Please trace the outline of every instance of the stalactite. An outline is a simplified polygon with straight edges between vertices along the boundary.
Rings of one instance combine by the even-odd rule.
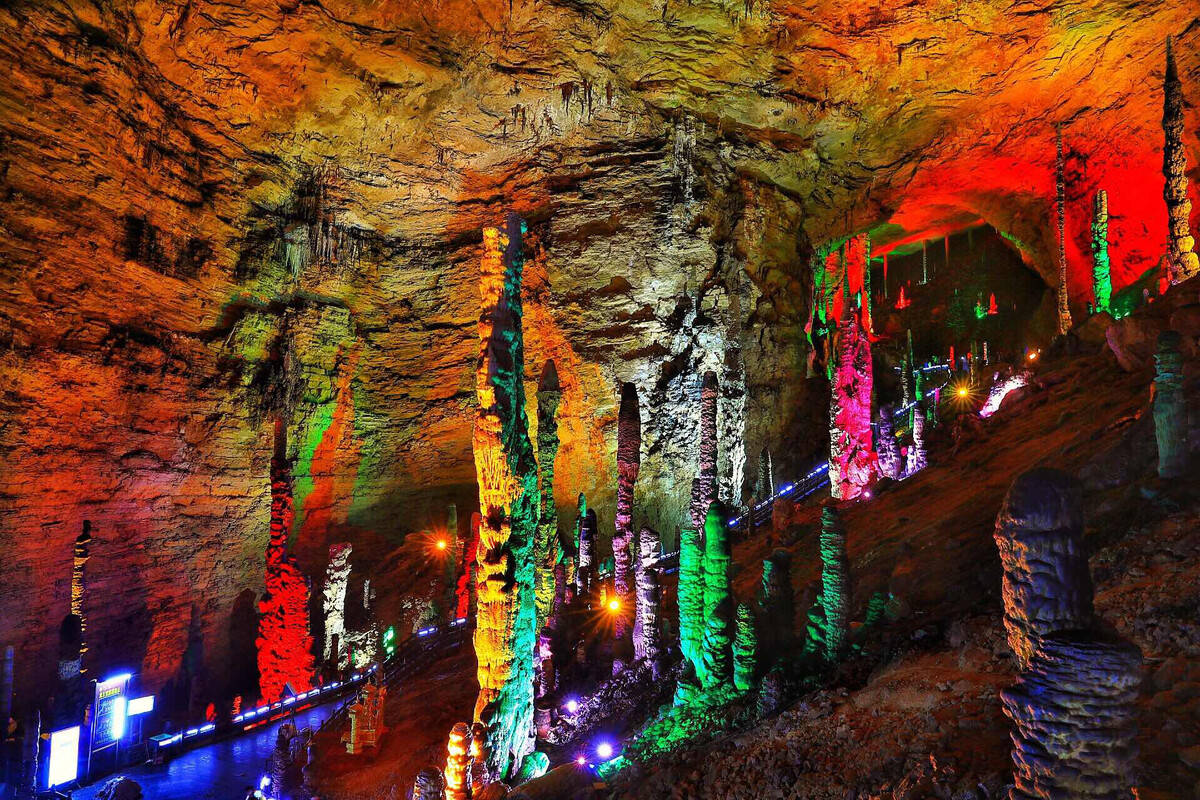
[[[763,562],[759,602],[762,624],[760,628],[760,650],[762,667],[768,670],[776,663],[792,656],[795,643],[794,629],[795,609],[794,595],[791,583],[791,555],[787,550],[777,549]]]
[[[329,547],[329,558],[322,595],[324,627],[323,663],[334,664],[341,669],[347,663],[343,655],[348,653],[345,631],[345,611],[346,597],[351,566],[349,561],[353,546],[349,543],[335,543]]]
[[[647,527],[641,527],[637,537],[637,554],[635,580],[636,586],[636,606],[633,636],[635,659],[655,665],[660,656],[659,590],[657,573],[653,570],[660,554],[660,543],[658,533]]]
[[[736,615],[736,631],[732,649],[734,687],[740,691],[747,691],[753,688],[757,683],[758,659],[758,639],[753,612],[748,604],[742,603],[737,606]]]
[[[1111,281],[1110,259],[1108,249],[1108,205],[1107,192],[1102,189],[1097,191],[1094,199],[1091,229],[1091,248],[1093,263],[1093,289],[1096,313],[1109,312],[1112,288]]]
[[[912,442],[908,449],[905,470],[905,478],[915,474],[927,466],[927,456],[924,438],[925,416],[919,407],[913,407],[917,410],[912,419]]]
[[[480,689],[474,717],[488,728],[489,770],[498,777],[508,776],[533,747],[533,662],[536,633],[533,549],[538,520],[539,494],[537,468],[525,413],[521,288],[524,259],[522,248],[523,222],[514,214],[507,215],[503,229],[485,228],[480,278],[481,313],[479,318],[480,352],[476,367],[478,410],[474,427],[473,446],[479,489],[481,522],[477,561],[477,623],[474,637]]]
[[[464,722],[459,722],[453,726],[449,735],[445,773],[445,800],[470,800],[470,787],[468,781],[469,754],[471,734],[471,728]]]
[[[84,520],[82,532],[75,541],[73,548],[73,557],[70,602],[70,613],[79,618],[79,672],[84,675],[87,671],[84,659],[88,650],[86,639],[87,624],[84,609],[85,581],[85,566],[90,557],[91,531],[91,522]]]
[[[1064,335],[1069,332],[1072,324],[1068,292],[1068,278],[1065,248],[1065,186],[1064,161],[1061,126],[1056,126],[1055,133],[1056,158],[1055,167],[1056,203],[1058,239],[1057,321],[1059,334]]]
[[[1187,473],[1189,450],[1188,413],[1184,391],[1183,357],[1181,353],[1182,337],[1176,330],[1166,330],[1159,334],[1155,358],[1156,374],[1154,379],[1153,410],[1158,453],[1158,473],[1161,478],[1179,478]]]
[[[879,409],[878,436],[876,446],[879,468],[882,475],[893,480],[900,480],[903,476],[903,467],[898,443],[895,436],[894,425],[894,408],[890,405],[885,405]]]
[[[701,387],[699,461],[699,472],[692,485],[691,506],[691,513],[693,528],[698,531],[704,530],[705,520],[711,503],[716,500],[717,482],[717,411],[718,389],[716,373],[709,371],[704,373]]]
[[[1083,540],[1082,489],[1075,479],[1057,470],[1040,468],[1019,475],[1010,487],[996,521],[994,535],[1004,572],[1002,587],[1005,625],[1009,644],[1023,666],[1028,666],[1037,639],[1055,631],[1086,628],[1091,622],[1093,590]]]
[[[536,395],[538,420],[537,449],[540,506],[537,533],[534,549],[535,577],[535,591],[537,611],[537,625],[539,630],[545,625],[554,599],[554,568],[558,561],[558,523],[554,492],[554,468],[559,446],[557,426],[557,412],[562,394],[554,362],[549,359],[544,366]]]
[[[1163,168],[1164,181],[1164,194],[1168,215],[1168,235],[1167,278],[1172,285],[1180,283],[1200,273],[1200,261],[1195,250],[1195,241],[1190,230],[1189,221],[1191,210],[1188,188],[1186,147],[1183,140],[1185,123],[1184,114],[1185,104],[1170,37],[1166,44],[1166,68],[1164,80],[1164,106],[1162,122],[1164,133]]]
[[[856,316],[847,309],[838,327],[837,361],[830,401],[830,447],[829,476],[832,496],[837,499],[852,499],[858,497],[874,477],[874,457],[872,446],[871,409],[873,380],[869,338],[863,333]]]
[[[588,507],[584,512],[580,528],[579,547],[579,562],[577,568],[578,585],[580,594],[585,597],[590,596],[593,590],[595,542],[596,533],[598,525],[595,510]]]
[[[456,601],[455,618],[461,619],[469,616],[475,595],[475,576],[481,517],[477,511],[471,515],[469,536],[462,549],[460,564],[458,570],[458,579],[456,589]]]
[[[685,527],[680,533],[680,563],[678,593],[680,649],[686,661],[690,664],[695,675],[699,676],[702,671],[702,648],[704,619],[703,582],[703,537],[700,531]]]
[[[705,523],[703,570],[703,594],[704,626],[702,652],[703,670],[698,674],[705,690],[727,685],[732,678],[731,649],[733,635],[734,611],[729,576],[731,548],[725,510],[720,502],[713,502],[709,508]]]
[[[260,619],[257,646],[261,696],[264,702],[273,703],[282,697],[286,687],[297,693],[311,689],[314,669],[312,642],[308,622],[308,587],[305,578],[287,551],[294,515],[291,477],[285,462],[281,424],[276,423],[276,453],[271,462],[271,513],[269,539],[266,555],[266,574],[264,595],[259,604]]]
[[[850,589],[844,527],[837,511],[832,505],[827,505],[822,512],[819,546],[822,567],[820,592],[809,616],[808,636],[805,651],[818,654],[828,663],[835,662],[843,652],[847,632]]]
[[[617,657],[614,662],[614,670],[622,669],[626,652],[629,648],[630,618],[628,611],[632,606],[633,561],[638,557],[634,551],[634,531],[632,525],[632,511],[634,490],[640,466],[641,435],[640,412],[637,391],[633,384],[625,382],[622,386],[618,418],[617,441],[617,464],[618,480],[613,544],[614,566],[614,593],[621,606],[615,621],[615,640],[614,647]]]

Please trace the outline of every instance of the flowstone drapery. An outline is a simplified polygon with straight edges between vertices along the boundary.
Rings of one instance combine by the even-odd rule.
[[[860,326],[857,316],[847,303],[837,330],[837,357],[830,402],[830,450],[829,473],[831,495],[836,499],[853,499],[860,495],[874,475],[871,425],[872,373],[870,342]]]
[[[806,652],[816,653],[828,663],[835,662],[843,653],[848,624],[848,608],[850,591],[844,527],[835,506],[827,505],[822,511],[819,545],[822,567],[820,592],[809,615],[808,636],[805,647]]]
[[[615,620],[614,671],[619,671],[624,665],[624,658],[630,646],[629,640],[632,600],[633,563],[636,558],[632,520],[633,494],[640,466],[641,433],[640,412],[636,387],[630,383],[623,383],[621,390],[617,434],[617,464],[618,480],[613,543],[614,569],[614,593],[621,606]]]
[[[345,609],[350,570],[350,557],[353,546],[349,543],[335,543],[329,547],[329,561],[327,566],[322,598],[325,624],[324,633],[323,662],[328,665],[333,664],[340,668],[346,666],[342,655],[347,652],[345,629]]]
[[[1093,206],[1093,216],[1091,226],[1091,241],[1094,305],[1095,313],[1109,312],[1112,292],[1110,258],[1108,248],[1108,199],[1106,190],[1100,189],[1095,196]],[[986,342],[985,344],[985,363],[986,361]]]
[[[729,566],[731,558],[731,544],[726,520],[727,514],[720,501],[711,503],[705,521],[703,572],[703,597],[704,625],[702,649],[702,669],[698,674],[703,688],[710,689],[728,684],[732,678],[731,647],[734,630],[734,610],[729,575]]]
[[[638,534],[636,544],[637,556],[635,573],[636,593],[636,604],[633,637],[635,659],[655,665],[660,656],[659,639],[660,634],[658,577],[653,568],[660,555],[660,542],[658,533],[643,525]]]
[[[893,480],[902,479],[904,470],[898,443],[895,436],[894,423],[894,408],[890,405],[885,405],[879,409],[878,435],[876,446],[879,468],[882,475]]]
[[[1188,196],[1187,159],[1183,138],[1185,122],[1183,113],[1185,104],[1181,82],[1178,75],[1171,39],[1167,37],[1166,68],[1164,82],[1164,106],[1162,122],[1164,134],[1163,164],[1164,194],[1168,215],[1168,238],[1167,277],[1173,286],[1200,273],[1200,259],[1195,251],[1195,241],[1190,230],[1189,222],[1191,203]]]
[[[533,750],[533,667],[536,632],[533,549],[537,529],[539,500],[537,466],[529,437],[525,408],[521,289],[524,258],[522,251],[523,221],[509,213],[502,229],[486,228],[480,274],[481,313],[479,322],[480,352],[476,368],[478,409],[474,427],[473,446],[479,490],[481,521],[477,560],[477,623],[474,638],[480,688],[474,718],[487,726],[488,771],[501,778],[515,772],[523,758]]]
[[[550,359],[544,365],[537,391],[538,441],[539,519],[534,550],[537,626],[539,630],[545,625],[553,603],[555,590],[554,570],[559,558],[558,547],[559,543],[557,514],[554,496],[554,467],[560,443],[557,428],[557,412],[562,394],[554,362]]]
[[[1056,631],[1087,628],[1093,620],[1093,589],[1083,542],[1082,489],[1074,478],[1057,470],[1042,468],[1023,473],[1012,484],[997,518],[994,535],[1004,572],[1002,587],[1005,625],[1009,644],[1023,666],[1027,666],[1034,650],[1037,639]]]
[[[1154,381],[1153,413],[1158,451],[1158,473],[1161,478],[1181,478],[1187,471],[1189,451],[1187,409],[1183,386],[1183,358],[1181,353],[1182,337],[1176,330],[1166,330],[1159,334],[1155,356],[1156,374]]]

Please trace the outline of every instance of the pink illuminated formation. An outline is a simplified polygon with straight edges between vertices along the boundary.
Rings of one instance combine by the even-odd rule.
[[[1019,372],[995,384],[989,392],[988,398],[979,412],[980,417],[987,418],[993,415],[999,408],[1005,397],[1011,392],[1028,385],[1029,374],[1025,372]]]
[[[832,496],[837,499],[854,499],[873,478],[875,458],[872,449],[871,406],[873,378],[869,340],[859,326],[857,315],[847,310],[838,326],[837,361],[832,388],[830,412],[830,480]]]

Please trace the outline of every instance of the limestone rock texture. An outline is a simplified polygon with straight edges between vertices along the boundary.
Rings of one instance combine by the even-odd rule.
[[[634,575],[639,555],[632,522],[634,491],[640,467],[640,453],[642,444],[640,411],[636,387],[631,383],[622,384],[617,433],[617,501],[614,523],[615,528],[612,544],[614,563],[614,594],[621,603],[621,609],[615,620],[615,644],[619,660],[629,647],[630,624],[634,618],[628,613],[634,604]]]
[[[872,247],[881,254],[967,221],[986,220],[1007,234],[1047,283],[1055,279],[1051,125],[1062,122],[1067,174],[1067,255],[1073,297],[1088,297],[1088,205],[1098,185],[1109,189],[1113,290],[1157,264],[1166,236],[1160,125],[1165,35],[1174,34],[1179,79],[1195,104],[1200,48],[1186,3],[1050,2],[1009,12],[985,0],[966,0],[949,12],[935,3],[785,3],[475,0],[225,4],[163,0],[52,1],[0,7],[0,381],[0,641],[18,647],[17,690],[39,686],[69,602],[70,545],[86,518],[95,526],[86,600],[90,670],[135,667],[149,691],[178,676],[191,633],[214,683],[235,672],[231,622],[261,594],[270,509],[268,409],[284,400],[296,488],[296,557],[305,576],[319,584],[330,543],[349,541],[364,560],[386,553],[448,502],[476,503],[470,428],[474,413],[475,303],[483,227],[513,209],[529,222],[526,282],[527,365],[554,359],[562,386],[554,496],[562,514],[583,490],[606,520],[614,510],[615,385],[634,382],[641,396],[645,447],[634,514],[664,534],[685,522],[699,424],[694,375],[719,374],[723,447],[719,471],[731,501],[742,500],[745,454],[771,445],[778,477],[789,481],[823,449],[823,389],[803,377],[808,254],[814,245],[873,226]],[[1200,163],[1196,106],[1183,108],[1181,140],[1190,164]]]

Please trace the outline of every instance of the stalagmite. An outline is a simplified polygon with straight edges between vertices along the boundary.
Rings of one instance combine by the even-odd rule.
[[[562,394],[554,362],[549,359],[544,366],[536,395],[537,399],[538,429],[537,435],[538,449],[537,455],[540,505],[537,533],[534,549],[535,577],[535,591],[537,610],[537,625],[539,630],[545,625],[554,599],[554,569],[558,559],[558,526],[556,506],[554,498],[554,468],[559,446],[557,427],[557,412]]]
[[[1176,330],[1166,330],[1159,334],[1155,356],[1156,372],[1153,390],[1153,412],[1158,452],[1158,473],[1161,478],[1180,478],[1187,472],[1189,450],[1188,433],[1188,416],[1183,384],[1183,358],[1181,353],[1182,337]]]
[[[997,518],[994,535],[1003,568],[1003,595],[1005,624],[1009,644],[1023,666],[1028,665],[1038,638],[1056,631],[1085,628],[1091,623],[1093,615],[1093,591],[1083,540],[1082,490],[1075,479],[1057,470],[1041,468],[1021,474],[1012,484]]]
[[[762,624],[760,628],[760,660],[764,668],[768,669],[778,661],[790,657],[794,646],[794,629],[795,607],[794,595],[791,583],[791,555],[788,551],[780,549],[764,560],[759,600]]]
[[[697,677],[703,670],[701,658],[704,624],[703,574],[703,537],[700,531],[685,527],[680,533],[680,561],[678,593],[680,650]]]
[[[70,603],[70,613],[79,618],[79,650],[80,674],[87,673],[84,658],[88,650],[86,639],[87,624],[84,609],[85,581],[85,568],[90,556],[91,532],[91,522],[84,520],[83,530],[74,543]]]
[[[870,343],[860,327],[856,316],[847,305],[838,328],[837,359],[830,401],[830,464],[829,474],[832,496],[836,499],[852,499],[858,497],[874,476],[871,426],[872,374]]]
[[[481,517],[477,511],[471,515],[469,537],[462,548],[461,557],[458,570],[458,578],[455,592],[456,600],[455,618],[460,619],[467,618],[471,612],[476,592],[475,576]]]
[[[1186,150],[1183,139],[1185,126],[1184,111],[1185,104],[1170,37],[1167,37],[1166,68],[1164,82],[1164,106],[1162,122],[1164,133],[1163,166],[1164,194],[1168,215],[1168,235],[1167,278],[1172,285],[1180,283],[1200,273],[1200,261],[1195,250],[1195,241],[1189,227],[1191,204],[1188,194],[1187,161]]]
[[[653,664],[660,658],[659,639],[660,634],[659,615],[659,594],[658,577],[653,568],[660,555],[659,534],[648,527],[641,527],[637,539],[637,555],[635,579],[636,585],[636,606],[633,636],[635,659]]]
[[[912,444],[908,447],[905,471],[905,477],[908,477],[927,467],[927,457],[924,439],[925,416],[918,404],[912,420]]]
[[[758,466],[758,476],[755,487],[755,496],[760,500],[766,500],[774,494],[774,483],[772,459],[769,450],[765,447],[761,450]]]
[[[533,592],[533,546],[537,528],[539,500],[537,466],[529,437],[525,409],[521,290],[523,265],[522,238],[524,223],[514,214],[508,214],[503,229],[485,228],[480,278],[481,313],[479,318],[480,352],[476,369],[478,409],[474,427],[473,446],[479,490],[481,520],[477,558],[477,621],[474,639],[480,688],[474,718],[488,727],[489,772],[501,778],[510,774],[533,748],[533,664],[536,635],[536,611]]]
[[[701,388],[699,462],[699,472],[692,485],[691,504],[691,513],[693,528],[697,531],[704,530],[705,520],[711,503],[716,500],[717,482],[717,411],[718,387],[716,374],[712,371],[704,372]]]
[[[758,639],[753,611],[746,603],[738,604],[736,615],[736,635],[732,646],[733,666],[733,679],[735,688],[741,691],[746,691],[754,687],[757,682],[758,658]]]
[[[443,800],[446,787],[442,772],[434,767],[426,767],[419,772],[415,780],[411,794],[411,800]]]
[[[580,494],[580,504],[582,515],[579,537],[579,550],[577,570],[577,583],[579,594],[586,597],[591,594],[592,590],[594,552],[595,548],[595,537],[598,525],[595,510],[590,508],[584,508],[583,494]]]
[[[820,593],[809,616],[808,639],[805,651],[817,653],[827,662],[832,663],[840,657],[844,648],[848,622],[848,607],[850,591],[844,527],[835,506],[827,505],[822,512],[819,546],[822,566]]]
[[[266,553],[266,575],[264,596],[259,604],[260,617],[257,644],[261,697],[264,702],[271,703],[280,699],[287,687],[296,692],[304,692],[311,688],[314,669],[312,642],[308,624],[308,588],[306,580],[287,550],[294,515],[291,478],[284,459],[282,425],[276,424],[276,451],[271,463],[271,512],[269,541]]]
[[[1056,289],[1058,334],[1063,336],[1069,332],[1072,324],[1068,292],[1068,277],[1065,246],[1066,233],[1065,228],[1065,188],[1064,161],[1061,126],[1056,126],[1055,132],[1056,154],[1055,178],[1056,192],[1056,204],[1058,239],[1058,281]]]
[[[445,800],[470,800],[470,789],[468,781],[469,753],[471,741],[471,729],[464,721],[454,725],[449,735],[447,750],[447,760],[445,772]]]
[[[1112,291],[1110,261],[1108,246],[1108,200],[1106,191],[1100,188],[1095,195],[1093,209],[1091,249],[1093,262],[1093,291],[1095,303],[1094,308],[1096,313],[1106,312],[1110,310],[1111,295]]]
[[[549,630],[542,630],[538,636],[536,650],[536,670],[535,697],[539,699],[553,692],[556,688],[557,682],[552,647],[552,640]]]
[[[323,662],[341,667],[346,666],[342,655],[347,652],[345,629],[345,604],[350,572],[350,557],[353,546],[349,543],[335,543],[329,547],[329,559],[323,590],[323,612],[325,623],[324,631]]]
[[[732,677],[731,650],[734,620],[734,610],[728,571],[731,558],[731,547],[724,506],[719,502],[713,502],[709,508],[705,523],[703,571],[703,596],[704,624],[700,678],[703,688],[710,689],[728,684]]]
[[[633,384],[626,383],[622,385],[617,430],[617,457],[618,479],[613,545],[614,565],[614,593],[621,606],[615,621],[615,653],[614,670],[618,671],[623,665],[623,659],[629,647],[630,617],[627,610],[632,607],[633,562],[638,557],[634,551],[632,513],[634,489],[640,465],[641,434],[640,413],[637,391]]]
[[[894,408],[890,405],[885,405],[879,409],[878,436],[876,446],[879,468],[882,475],[893,480],[900,480],[903,476],[903,466],[898,443],[895,436],[894,427]]]
[[[906,348],[902,355],[901,372],[902,404],[902,409],[908,409],[913,401],[912,375],[913,365],[913,348],[912,331],[908,328]]]
[[[1134,645],[1116,636],[1088,630],[1058,631],[1035,641],[1027,668],[1021,672],[1016,685],[1001,692],[1004,711],[1013,723],[1014,800],[1132,800],[1137,748],[1136,706],[1141,678],[1142,655]]]

